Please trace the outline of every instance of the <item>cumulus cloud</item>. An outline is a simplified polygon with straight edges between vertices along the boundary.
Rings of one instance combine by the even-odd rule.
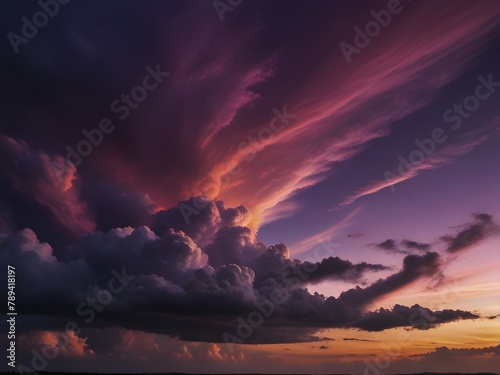
[[[270,285],[291,284],[316,284],[328,280],[341,280],[353,282],[359,282],[367,272],[376,272],[390,269],[391,268],[380,264],[371,264],[364,262],[354,264],[348,260],[344,260],[338,257],[330,257],[322,259],[318,262],[302,261],[290,258],[290,251],[285,244],[277,244],[270,247],[262,254],[257,259],[255,263],[257,285],[266,284]]]
[[[152,226],[153,231],[159,235],[161,235],[165,229],[172,228],[182,231],[192,238],[196,242],[202,246],[208,244],[219,229],[228,226],[246,225],[250,217],[248,210],[244,206],[240,206],[233,208],[227,208],[222,201],[213,201],[201,196],[197,196],[184,201],[179,202],[177,206],[166,210],[162,210],[156,213]]]
[[[208,258],[190,237],[184,233],[171,228],[164,231],[162,235],[158,236],[147,227],[143,226],[134,229],[130,227],[113,229],[105,233],[101,232],[95,232],[84,235],[78,243],[69,246],[64,255],[65,259],[72,260],[82,259],[94,269],[99,275],[108,274],[114,269],[126,268],[128,273],[132,275],[156,275],[171,279],[175,279],[184,275],[186,271],[200,269],[207,265]]]
[[[94,356],[95,352],[88,345],[87,340],[76,335],[74,331],[68,331],[64,337],[59,331],[39,331],[37,332],[32,332],[29,336],[25,334],[19,336],[19,345],[25,350],[31,350],[35,349],[40,351],[43,353],[58,353],[56,354],[68,358]]]
[[[28,294],[29,298],[18,299],[17,306],[28,315],[33,314],[63,316],[67,314],[74,314],[75,308],[79,303],[89,287],[97,283],[98,277],[96,273],[84,260],[80,259],[63,263],[58,261],[51,246],[47,243],[41,242],[30,228],[13,233],[3,241],[0,252],[1,263],[16,266],[16,287]]]
[[[387,271],[390,267],[365,262],[355,263],[336,257],[325,258],[315,262],[292,259],[288,247],[282,243],[267,247],[257,240],[252,229],[238,225],[245,208],[229,209],[220,203],[211,201],[207,214],[199,216],[192,231],[194,236],[209,235],[212,241],[201,247],[186,232],[168,227],[167,223],[179,224],[173,211],[167,210],[158,215],[158,224],[165,227],[156,233],[147,226],[115,228],[105,232],[98,231],[86,234],[77,242],[67,247],[62,256],[56,257],[51,245],[39,241],[34,232],[28,229],[9,235],[2,244],[0,259],[7,264],[24,264],[18,276],[28,294],[21,304],[26,316],[36,315],[37,319],[30,320],[29,329],[50,330],[67,315],[74,315],[77,306],[107,289],[114,270],[119,270],[128,281],[121,292],[114,296],[106,308],[98,312],[89,327],[110,328],[110,323],[124,329],[168,335],[186,341],[224,343],[224,332],[236,332],[238,325],[253,312],[272,310],[244,343],[291,343],[323,340],[318,331],[323,328],[356,327],[363,330],[372,331],[402,326],[412,327],[409,317],[419,306],[409,308],[397,305],[392,311],[383,309],[370,313],[369,308],[380,299],[421,279],[433,277],[441,272],[441,258],[437,252],[405,256],[402,269],[363,288],[357,286],[344,292],[337,298],[309,292],[304,286],[327,280],[357,283],[369,272]],[[439,324],[460,319],[474,319],[476,315],[460,310],[433,311],[420,308],[432,318],[430,324]],[[80,324],[86,324],[84,315],[77,313]],[[213,347],[210,356],[217,358],[217,351]],[[183,348],[178,356],[189,356]],[[45,315],[52,320],[49,326],[44,319]]]
[[[266,246],[262,243],[257,241],[255,234],[249,227],[235,226],[231,227],[224,227],[219,230],[215,236],[211,244],[205,246],[204,250],[208,255],[210,260],[210,264],[214,266],[218,266],[232,263],[240,265],[253,266],[255,259],[260,255],[266,251]]]

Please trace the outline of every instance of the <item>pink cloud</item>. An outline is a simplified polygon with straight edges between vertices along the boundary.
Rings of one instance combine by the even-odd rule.
[[[6,156],[10,161],[4,171],[9,177],[15,189],[32,198],[37,202],[49,209],[62,226],[75,236],[79,236],[86,232],[92,231],[95,227],[85,203],[80,198],[79,188],[75,183],[77,176],[76,168],[72,165],[62,168],[67,165],[61,155],[51,156],[44,152],[32,149],[24,140],[17,141],[12,138],[0,135],[0,143]]]

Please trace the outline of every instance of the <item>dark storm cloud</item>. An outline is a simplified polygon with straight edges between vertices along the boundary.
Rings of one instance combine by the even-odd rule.
[[[115,183],[102,181],[97,183],[85,182],[82,188],[81,194],[93,216],[95,219],[96,229],[100,231],[107,231],[113,228],[130,226],[135,227],[142,225],[149,224],[153,218],[153,213],[156,207],[147,194],[142,192],[134,192],[128,191]]]
[[[253,266],[256,258],[266,250],[266,247],[263,243],[256,241],[255,235],[249,228],[240,226],[224,226],[216,234],[211,244],[207,245],[204,250],[208,255],[210,260],[210,264],[215,267],[225,264],[229,264],[233,263],[238,265]]]
[[[25,312],[27,316],[32,314],[54,318],[58,317],[71,316],[75,313],[75,307],[80,303],[80,299],[89,286],[97,282],[99,277],[84,260],[80,259],[66,263],[58,262],[54,256],[50,245],[39,241],[35,233],[28,228],[13,234],[3,241],[0,247],[0,257],[2,264],[11,265],[16,268],[16,287],[29,295],[29,299],[20,298],[16,304],[19,309]],[[43,318],[39,320],[43,322]]]
[[[423,277],[429,277],[437,275],[440,271],[441,267],[441,258],[437,252],[428,252],[423,255],[409,255],[404,258],[402,270],[384,279],[379,280],[364,289],[358,287],[341,293],[339,299],[346,301],[356,306],[365,306],[377,299],[383,296],[398,290]]]
[[[304,262],[302,264],[293,266],[290,271],[293,274],[306,274],[307,276],[304,281],[304,283],[316,284],[328,280],[336,280],[334,279],[346,280],[355,282],[360,280],[366,271],[379,271],[388,270],[391,268],[380,264],[371,264],[364,262],[354,264],[349,261],[341,259],[338,257],[330,257],[316,263]]]
[[[140,192],[130,192],[113,182],[87,182],[80,179],[74,167],[66,168],[61,156],[53,156],[29,146],[26,142],[0,135],[0,156],[4,166],[0,171],[0,206],[2,213],[0,217],[0,232],[5,233],[28,227],[33,229],[42,239],[51,243],[58,253],[65,245],[76,240],[84,233],[96,229],[105,231],[115,227],[138,226],[152,222],[155,205],[147,194]]]
[[[308,283],[329,280],[357,281],[367,272],[387,270],[386,266],[364,263],[355,264],[337,257],[330,257],[314,263],[290,259],[290,250],[283,243],[268,247],[256,240],[254,233],[246,227],[234,225],[246,210],[227,208],[220,202],[210,201],[208,213],[197,217],[192,235],[208,234],[213,240],[202,248],[183,231],[168,227],[169,220],[180,225],[173,211],[167,210],[157,217],[159,223],[164,226],[157,234],[145,226],[134,228],[117,228],[104,232],[96,231],[85,235],[56,258],[50,245],[39,241],[34,232],[28,229],[13,234],[3,241],[0,259],[7,264],[23,264],[19,277],[26,285],[22,288],[27,292],[21,306],[26,316],[37,315],[39,319],[30,321],[30,329],[53,329],[58,319],[63,325],[67,316],[85,325],[90,313],[75,313],[76,307],[88,298],[94,298],[99,291],[106,290],[113,269],[123,271],[130,280],[119,295],[115,295],[111,303],[89,323],[89,327],[119,326],[128,329],[165,334],[189,341],[224,342],[223,332],[235,332],[241,321],[255,311],[273,311],[245,342],[249,343],[284,343],[316,341],[323,339],[316,333],[325,328],[355,327],[369,331],[401,326],[411,327],[411,321],[404,321],[413,308],[397,306],[390,312],[383,310],[366,315],[365,309],[369,304],[420,279],[435,276],[440,270],[440,256],[436,253],[406,256],[401,270],[364,288],[357,287],[344,292],[337,298],[309,293],[303,286]],[[424,309],[434,320],[432,325],[476,316],[466,312],[447,310],[436,312]],[[271,304],[276,292],[280,294],[279,302]],[[50,325],[43,318],[44,314],[51,317]]]
[[[256,285],[259,286],[272,282],[278,284],[315,284],[329,280],[341,280],[353,282],[357,282],[361,280],[365,273],[381,271],[390,269],[391,268],[378,264],[371,264],[364,262],[353,264],[352,262],[336,257],[325,258],[317,262],[301,261],[290,259],[290,251],[286,245],[282,244],[277,244],[270,247],[256,259],[254,267],[257,271],[256,276]]]
[[[246,225],[249,219],[249,213],[247,209],[241,205],[235,208],[227,208],[222,201],[213,201],[201,196],[197,196],[184,201],[179,202],[176,207],[160,211],[155,214],[154,220],[152,226],[153,231],[159,235],[165,230],[169,228],[173,228],[184,232],[200,245],[204,245],[210,242],[219,229],[230,226]]]
[[[446,250],[450,253],[455,253],[476,245],[494,235],[499,233],[499,226],[496,224],[491,215],[483,213],[478,213],[473,215],[473,219],[470,223],[465,224],[464,228],[453,235],[446,235],[440,238],[447,244]]]
[[[78,243],[69,246],[61,257],[65,260],[74,260],[81,259],[91,266],[98,275],[105,275],[110,273],[113,268],[118,269],[126,268],[128,274],[139,276],[154,274],[169,280],[173,279],[189,270],[201,269],[207,264],[208,256],[184,233],[170,228],[160,236],[156,235],[146,226],[133,229],[129,227],[113,229],[105,233],[101,232],[95,232],[84,235]]]

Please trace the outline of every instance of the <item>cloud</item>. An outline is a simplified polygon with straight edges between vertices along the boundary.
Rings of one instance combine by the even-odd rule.
[[[424,330],[436,327],[437,325],[462,319],[476,319],[480,316],[469,312],[460,310],[452,310],[448,309],[440,311],[432,311],[427,308],[423,308],[417,304],[410,307],[399,305],[395,305],[391,310],[382,308],[377,311],[368,313],[360,319],[353,323],[351,327],[359,328],[368,331],[380,331],[391,328],[412,326],[414,328]]]
[[[384,279],[380,279],[364,289],[357,287],[341,293],[339,299],[357,307],[361,307],[366,306],[385,295],[390,294],[410,284],[419,279],[432,277],[440,273],[442,261],[440,255],[435,252],[428,252],[423,255],[409,255],[404,258],[402,270]]]
[[[386,171],[384,175],[386,179],[375,180],[371,181],[365,186],[359,189],[342,201],[338,206],[350,205],[358,199],[365,196],[377,193],[383,189],[394,186],[400,183],[416,177],[426,171],[438,168],[448,164],[460,156],[468,153],[475,149],[483,143],[500,134],[500,118],[497,118],[487,123],[481,128],[477,130],[471,131],[459,137],[452,143],[438,150],[421,161],[405,167],[401,173],[397,170],[392,171]],[[388,172],[390,172],[390,175],[385,175]]]
[[[446,235],[441,237],[441,240],[447,244],[446,252],[455,253],[477,245],[490,237],[499,233],[500,228],[494,221],[491,215],[483,213],[478,213],[473,215],[473,220],[469,223],[464,225],[464,228],[453,235]]]
[[[184,232],[200,245],[204,245],[210,242],[219,229],[230,226],[246,225],[250,218],[248,210],[243,205],[233,208],[227,208],[222,201],[212,201],[202,196],[198,196],[179,202],[176,207],[156,212],[152,228],[156,234],[161,235],[166,229],[171,228]]]
[[[238,325],[255,311],[272,311],[244,342],[247,343],[285,343],[319,341],[324,339],[317,333],[324,328],[357,327],[368,331],[390,328],[394,326],[412,326],[410,321],[400,321],[413,309],[400,306],[390,312],[382,310],[372,313],[367,312],[369,307],[382,298],[419,280],[432,277],[441,272],[441,257],[435,252],[405,256],[401,270],[364,288],[356,287],[342,293],[336,298],[309,292],[303,285],[328,280],[357,281],[368,272],[375,272],[388,269],[385,265],[351,262],[334,256],[314,262],[291,259],[288,247],[282,243],[267,247],[256,240],[255,235],[249,228],[235,225],[244,209],[228,209],[221,203],[211,201],[208,213],[195,222],[194,234],[207,233],[214,239],[202,248],[182,230],[167,228],[159,235],[146,226],[117,228],[104,232],[98,231],[86,234],[77,242],[67,247],[60,256],[56,257],[50,245],[39,241],[34,232],[28,229],[12,234],[3,241],[0,259],[5,264],[24,264],[19,273],[20,287],[28,293],[20,304],[30,325],[18,327],[20,331],[33,330],[52,330],[68,316],[74,316],[76,307],[88,298],[94,298],[101,291],[107,288],[113,269],[121,270],[131,277],[124,289],[87,325],[80,313],[76,318],[80,324],[89,328],[105,328],[120,327],[124,329],[168,335],[186,341],[224,343],[223,332],[236,333]],[[434,324],[474,317],[471,313],[449,310],[435,312],[425,309],[426,313],[438,319]],[[159,216],[162,226],[174,215],[173,211],[166,210]],[[213,347],[210,356],[216,358],[217,351]],[[280,302],[271,303],[276,297],[277,292]],[[390,323],[383,317],[390,315]]]
[[[76,306],[80,303],[80,299],[90,286],[98,282],[98,277],[88,264],[82,259],[66,262],[59,262],[49,244],[40,241],[31,229],[25,229],[14,233],[2,241],[0,248],[0,258],[3,264],[16,265],[22,265],[16,267],[16,287],[30,295],[29,300],[21,299],[17,302],[16,307],[23,310],[27,315],[38,314],[50,317],[51,315],[60,317],[74,314]],[[19,325],[18,329],[22,329],[22,325]],[[43,329],[48,327],[39,327]]]
[[[9,55],[3,60],[5,92],[19,93],[19,87],[26,87],[21,95],[10,95],[6,118],[14,120],[6,128],[7,134],[32,141],[44,133],[43,148],[63,154],[66,144],[75,147],[83,129],[97,126],[88,122],[110,115],[118,125],[111,141],[105,140],[84,162],[86,166],[79,171],[84,181],[98,173],[104,174],[128,191],[146,192],[160,206],[168,207],[188,197],[201,194],[220,199],[232,205],[242,201],[253,213],[253,230],[267,220],[276,219],[275,211],[293,199],[296,193],[323,180],[334,165],[347,161],[368,147],[371,141],[391,134],[391,124],[428,105],[434,94],[463,72],[491,39],[498,11],[470,3],[458,10],[454,5],[440,6],[427,2],[404,12],[405,22],[395,23],[373,41],[372,48],[363,50],[363,57],[348,65],[337,47],[325,50],[324,45],[338,46],[339,42],[351,37],[352,25],[364,22],[358,8],[349,5],[345,10],[361,17],[347,20],[333,4],[316,4],[306,9],[300,4],[279,3],[264,7],[257,3],[246,5],[248,14],[257,14],[242,30],[237,23],[224,23],[225,33],[210,4],[167,2],[149,6],[131,5],[123,10],[123,18],[105,22],[114,12],[113,4],[100,8],[99,14],[92,14],[87,3],[74,5],[75,13],[60,14],[59,23],[69,25],[68,37],[60,38],[56,28],[48,30],[42,42],[30,44],[31,55]],[[107,109],[114,99],[133,88],[144,75],[144,66],[156,64],[172,74],[122,123]],[[262,140],[258,154],[248,139],[268,127],[274,117],[273,108],[282,111],[284,106],[297,117],[280,131]],[[335,28],[325,29],[315,27],[318,13],[334,20]],[[41,127],[33,127],[33,120],[15,115],[21,111],[37,114]],[[286,6],[287,13],[281,24],[275,22],[275,10]],[[199,19],[195,26],[175,21],[180,19]],[[296,29],[297,19],[305,23],[307,32]],[[39,103],[40,87],[44,87],[46,101]],[[308,56],[315,56],[315,69],[311,69]],[[91,33],[88,24],[97,25],[99,33]],[[422,27],[422,17],[433,27]],[[125,38],[131,43],[117,42]],[[298,79],[295,71],[303,72]]]
[[[85,235],[78,243],[69,246],[64,254],[65,260],[84,260],[99,275],[109,274],[114,269],[126,268],[128,273],[132,275],[155,275],[172,280],[182,276],[189,270],[200,269],[207,265],[208,257],[196,244],[193,240],[184,233],[171,228],[166,231],[159,237],[147,227],[143,226],[134,229],[129,227],[113,229],[105,233],[101,232],[95,232]]]
[[[386,250],[396,250],[397,248],[396,242],[392,239],[387,239],[387,240],[383,242],[376,245],[379,248]]]
[[[358,232],[354,232],[356,233],[351,233],[346,236],[354,239],[355,239],[363,237],[365,234],[366,233]]]
[[[426,251],[430,250],[431,246],[432,245],[424,243],[408,240],[404,240],[400,243],[404,246],[409,249],[414,249],[422,251]]]
[[[135,227],[146,224],[150,224],[154,213],[157,209],[157,207],[148,194],[142,192],[128,191],[123,187],[113,182],[109,181],[89,182],[85,181],[83,185],[81,194],[93,216],[94,216],[97,230],[106,231],[113,228],[130,226]]]
[[[58,353],[56,354],[68,358],[95,356],[95,352],[88,345],[87,340],[76,335],[74,331],[67,331],[64,343],[60,332],[54,331],[41,331],[32,333],[28,336],[22,334],[19,338],[19,344],[22,349],[29,350],[37,349],[45,353]]]
[[[396,253],[408,255],[412,253],[406,250],[400,249],[397,243],[394,239],[388,239],[380,243],[373,243],[369,245],[371,245],[378,249],[382,250],[389,254],[396,254]]]
[[[155,348],[171,348],[160,339],[165,335],[192,341],[173,346],[167,360],[182,361],[199,355],[213,363],[232,362],[223,345],[195,345],[194,341],[222,340],[221,332],[234,332],[240,322],[265,303],[277,289],[284,300],[245,343],[292,342],[322,340],[321,328],[351,327],[387,296],[441,272],[441,258],[429,249],[396,243],[400,250],[418,253],[405,257],[401,269],[365,287],[355,287],[369,273],[387,269],[387,265],[329,257],[299,261],[289,256],[318,243],[315,235],[292,246],[261,243],[255,234],[262,224],[293,213],[302,207],[298,194],[331,176],[336,186],[335,173],[378,140],[395,134],[401,120],[431,105],[431,100],[475,61],[496,36],[500,8],[477,3],[451,4],[415,3],[377,37],[356,61],[347,65],[336,45],[352,35],[352,25],[363,25],[372,4],[339,6],[326,2],[306,3],[278,1],[264,6],[259,2],[243,2],[240,14],[221,24],[210,2],[170,1],[123,5],[117,18],[115,3],[106,3],[96,12],[92,2],[76,2],[59,14],[20,54],[4,53],[0,78],[4,86],[0,176],[0,258],[3,264],[19,264],[19,288],[27,293],[18,306],[24,315],[18,330],[52,332],[76,315],[76,306],[106,289],[111,269],[123,269],[135,277],[96,318],[89,330],[108,330],[117,336],[117,346],[138,361],[164,363]],[[496,135],[492,127],[462,140],[432,157],[419,170],[394,181],[376,181],[348,195],[356,199],[454,160]],[[157,64],[171,75],[120,123],[108,105],[141,82],[145,66]],[[118,127],[77,168],[60,169],[67,144],[75,149],[84,129],[93,129],[104,115],[111,117]],[[488,225],[480,218],[466,234],[446,237],[445,242],[454,254],[488,237]],[[307,291],[308,284],[328,280],[355,284],[337,298]],[[19,30],[18,22],[29,7],[7,6],[6,12],[19,11],[6,21],[5,31]],[[314,221],[303,225],[319,235],[336,236],[341,227],[317,228]],[[271,121],[286,109],[294,118],[288,124],[278,117],[279,131],[268,134]],[[131,363],[112,352],[113,364]],[[94,350],[98,340],[89,337],[87,344]],[[269,134],[255,143],[248,138]],[[75,338],[75,349],[84,345]]]
[[[500,357],[500,345],[496,346],[483,348],[449,348],[445,346],[439,347],[432,352],[430,352],[423,355],[430,360],[436,359],[437,360],[452,359],[477,356],[484,354],[492,354],[496,357]]]
[[[256,259],[254,267],[256,271],[256,285],[259,286],[269,285],[273,286],[277,285],[296,284],[315,284],[329,280],[341,280],[351,282],[356,282],[361,281],[362,277],[368,272],[376,272],[391,269],[380,264],[371,264],[364,262],[354,264],[350,261],[344,260],[338,257],[332,257],[324,258],[317,262],[305,261],[290,258],[290,251],[286,245],[282,244],[277,244],[267,248],[267,250]]]
[[[399,243],[406,249],[401,249],[396,240],[392,239],[388,239],[385,241],[380,243],[376,243],[370,244],[378,249],[383,250],[389,254],[394,254],[396,253],[408,255],[414,253],[412,250],[418,250],[418,252],[427,252],[431,248],[430,244],[423,243],[409,240],[403,240]]]
[[[78,175],[74,166],[59,171],[58,168],[65,163],[61,156],[51,156],[44,151],[32,149],[26,142],[0,134],[0,152],[3,162],[3,166],[0,175],[0,187],[2,194],[0,205],[4,206],[7,221],[17,230],[29,226],[42,233],[45,238],[58,244],[76,239],[84,233],[93,230],[95,226],[86,202],[80,197],[80,189],[77,183]]]
[[[203,250],[208,254],[211,266],[217,266],[234,263],[240,265],[252,266],[255,259],[266,250],[266,246],[262,243],[257,241],[255,234],[252,230],[246,227],[238,226],[224,227],[219,230],[215,236],[211,244],[207,245]]]
[[[307,261],[300,264],[292,266],[290,270],[285,270],[285,272],[289,272],[293,274],[306,274],[304,283],[316,284],[328,280],[344,280],[356,282],[361,280],[361,279],[367,271],[378,271],[389,270],[390,267],[379,264],[370,264],[365,262],[354,264],[349,261],[340,259],[339,257],[329,257],[320,262],[312,263]]]
[[[500,346],[495,346],[480,348],[451,348],[447,346],[442,346],[426,353],[413,355],[408,359],[395,360],[391,367],[394,372],[403,372],[411,367],[413,371],[424,372],[437,372],[441,373],[458,372],[476,373],[478,368],[483,372],[488,372],[495,373],[497,368],[497,364],[500,357]]]

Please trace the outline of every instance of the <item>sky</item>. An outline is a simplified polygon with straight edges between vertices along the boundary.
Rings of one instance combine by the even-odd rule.
[[[2,285],[15,284],[11,315],[5,315],[0,342],[13,357],[2,359],[3,371],[181,372],[202,373],[332,373],[497,372],[500,355],[500,199],[500,3],[492,0],[401,1],[239,0],[94,1],[43,0],[1,3],[0,122],[0,252]]]

